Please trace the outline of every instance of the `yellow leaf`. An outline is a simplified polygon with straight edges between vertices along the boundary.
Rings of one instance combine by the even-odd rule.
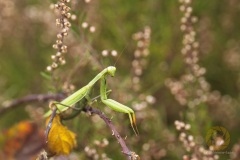
[[[56,115],[53,120],[52,122],[52,126],[48,135],[48,136],[47,148],[48,154],[55,155],[65,155],[69,154],[74,147],[76,147],[76,134],[69,130],[68,129],[67,127],[62,125],[59,115]],[[46,125],[47,125],[50,119],[50,116],[46,121]]]

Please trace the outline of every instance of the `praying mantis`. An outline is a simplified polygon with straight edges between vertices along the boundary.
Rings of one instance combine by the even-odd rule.
[[[130,121],[131,126],[135,134],[138,135],[138,130],[136,124],[136,119],[134,111],[130,108],[114,100],[110,99],[109,100],[107,96],[106,83],[106,78],[109,74],[112,78],[114,76],[116,71],[116,67],[112,66],[109,66],[103,70],[92,79],[89,83],[66,98],[60,102],[51,102],[50,105],[50,109],[52,105],[56,106],[57,110],[57,112],[56,113],[61,115],[69,110],[69,108],[76,109],[76,108],[72,107],[76,104],[83,108],[83,107],[87,105],[87,102],[91,102],[90,94],[91,90],[96,83],[96,82],[100,80],[100,96],[102,103],[111,108],[112,110],[128,114]],[[54,111],[50,110],[43,116],[45,117],[49,117],[53,112]]]

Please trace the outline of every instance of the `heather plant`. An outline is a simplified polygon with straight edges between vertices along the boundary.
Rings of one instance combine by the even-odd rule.
[[[145,160],[174,159],[194,160],[201,159],[206,159],[210,160],[239,159],[239,65],[239,4],[238,0],[206,1],[181,0],[177,1],[126,1],[122,0],[108,1],[86,0],[43,0],[39,1],[27,0],[1,0],[0,5],[0,88],[3,92],[0,96],[0,149],[0,158],[27,159],[34,156],[34,159],[101,159],[141,159]],[[49,110],[57,110],[54,105],[49,108],[50,101],[60,102],[90,82],[94,76],[109,66],[113,66],[118,69],[114,78],[107,78],[106,95],[131,108],[135,112],[139,135],[135,136],[129,123],[128,115],[118,113],[105,106],[100,99],[100,83],[96,83],[90,93],[90,103],[77,104],[76,106],[65,106],[69,112],[82,105],[82,111],[74,117],[59,123],[57,118],[52,120],[52,126],[64,132],[65,137],[73,138],[68,154],[50,155],[46,147],[46,133],[50,128],[43,115]]]

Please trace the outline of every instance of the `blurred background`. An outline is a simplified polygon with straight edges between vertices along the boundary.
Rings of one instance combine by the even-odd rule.
[[[107,66],[114,65],[117,69],[115,77],[107,77],[108,89],[112,90],[109,97],[129,106],[136,112],[138,128],[141,135],[136,137],[129,124],[128,116],[111,110],[100,102],[92,105],[104,112],[113,122],[122,137],[127,136],[126,141],[127,146],[138,154],[143,160],[176,159],[182,159],[196,155],[201,160],[205,155],[201,152],[201,148],[210,149],[205,139],[208,132],[213,126],[222,126],[228,131],[231,139],[227,147],[223,149],[226,153],[213,152],[212,157],[222,159],[239,159],[240,149],[239,138],[240,110],[239,106],[240,76],[240,23],[239,19],[240,9],[240,2],[236,0],[211,1],[171,0],[166,1],[162,0],[117,0],[113,1],[85,0],[73,0],[68,4],[74,17],[70,20],[72,26],[63,42],[69,48],[65,56],[66,64],[59,67],[51,74],[45,69],[52,64],[51,56],[57,52],[52,47],[56,40],[56,36],[60,29],[56,25],[56,20],[58,16],[50,6],[58,1],[42,0],[0,0],[0,97],[1,107],[11,100],[34,94],[55,94],[64,92],[69,94],[85,85],[98,73]],[[79,116],[64,123],[77,134],[78,147],[71,153],[69,159],[107,159],[120,160],[125,158],[118,143],[107,126],[98,116],[81,113]],[[48,102],[34,102],[11,109],[1,115],[0,129],[8,128],[22,120],[37,120],[36,113],[40,118],[48,108]],[[93,90],[92,99],[99,94],[99,83]],[[183,135],[194,137],[194,145],[190,144],[192,138],[180,139]],[[226,144],[226,138],[223,133],[221,140]],[[40,126],[44,127],[44,120],[40,120]]]

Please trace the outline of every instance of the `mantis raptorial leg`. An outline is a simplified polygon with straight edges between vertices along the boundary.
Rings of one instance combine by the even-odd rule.
[[[116,69],[115,67],[111,66],[109,66],[102,71],[85,86],[80,89],[71,95],[60,102],[54,104],[58,110],[57,111],[56,113],[59,114],[66,111],[70,108],[77,103],[79,103],[83,102],[82,107],[88,104],[84,101],[89,101],[90,93],[92,88],[95,84],[97,81],[101,80],[100,91],[100,93],[101,101],[106,105],[112,109],[119,112],[126,113],[129,115],[130,122],[135,134],[139,134],[136,125],[136,120],[134,112],[132,109],[114,100],[110,99],[107,98],[106,83],[106,76],[109,75],[113,77],[115,75]],[[44,117],[48,117],[52,114],[52,110],[49,110],[44,116]]]
[[[106,89],[106,76],[103,76],[101,79],[100,93],[101,97],[101,101],[106,105],[112,109],[118,112],[120,112],[127,113],[129,116],[130,122],[133,129],[136,135],[138,134],[138,130],[136,124],[136,118],[133,110],[130,108],[114,100],[110,99],[107,98]]]

